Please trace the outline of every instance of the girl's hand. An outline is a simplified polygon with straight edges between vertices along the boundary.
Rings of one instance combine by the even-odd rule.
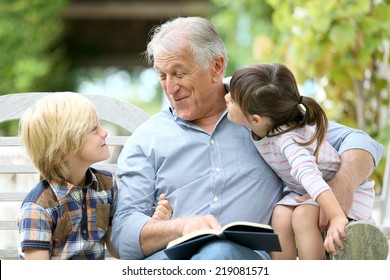
[[[345,227],[348,223],[348,219],[343,215],[343,216],[340,215],[331,220],[329,226],[324,243],[324,247],[327,252],[334,256],[336,255],[336,250],[335,245],[341,250],[345,249],[344,248],[342,241],[346,240]]]

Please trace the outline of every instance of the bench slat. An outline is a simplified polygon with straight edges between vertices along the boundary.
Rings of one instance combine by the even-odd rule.
[[[24,199],[27,194],[28,193],[0,193],[0,202],[20,201],[20,202],[24,200]]]
[[[37,174],[38,172],[34,165],[30,164],[22,164],[16,165],[0,164],[0,174]],[[108,170],[106,171],[114,172],[116,169],[116,164],[112,164],[108,163],[107,164],[103,163],[98,163],[100,164],[95,164],[91,166],[97,169],[99,169]]]
[[[12,147],[13,146],[21,146],[22,144],[22,142],[21,137],[17,136],[13,136],[15,137],[0,137],[0,146],[4,146],[4,147],[8,146]],[[126,141],[129,137],[130,136],[108,136],[106,140],[107,144],[110,146],[123,146]]]
[[[18,230],[18,227],[16,221],[0,221],[0,230]]]
[[[12,164],[14,165],[6,164],[0,164],[0,174],[35,174],[39,171],[31,164]]]
[[[0,252],[1,260],[12,260],[19,259],[18,249],[0,249]]]
[[[0,249],[0,255],[2,260],[15,260],[19,259],[19,254],[17,249],[10,249],[4,248],[6,249]],[[111,260],[115,260],[115,258],[110,255],[107,249],[106,250],[105,255],[106,253],[106,259]]]

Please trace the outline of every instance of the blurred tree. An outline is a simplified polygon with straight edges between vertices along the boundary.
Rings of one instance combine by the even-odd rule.
[[[0,75],[0,94],[28,91],[50,90],[52,84],[61,81],[55,78],[55,74],[65,67],[60,65],[58,62],[63,60],[64,56],[58,41],[62,30],[62,20],[60,15],[69,0],[62,0],[50,1],[42,0],[2,0],[0,3]]]
[[[322,102],[331,120],[365,130],[381,143],[387,145],[390,133],[390,70],[389,66],[390,50],[390,0],[340,0],[318,1],[294,0],[244,0],[232,2],[227,0],[212,0],[220,10],[211,19],[221,32],[228,50],[230,64],[227,75],[231,75],[235,68],[247,63],[276,61],[287,65],[292,69],[300,84],[311,81],[324,87],[327,99]],[[383,175],[384,160],[376,172]],[[382,178],[375,178],[380,183]]]
[[[330,119],[364,130],[387,147],[390,137],[390,109],[389,105],[390,89],[390,16],[390,8],[389,1],[363,0],[356,1],[346,0],[315,1],[291,0],[266,0],[274,8],[273,19],[274,26],[278,34],[276,41],[274,37],[272,52],[267,56],[259,57],[255,59],[276,59],[289,65],[297,75],[300,82],[310,79],[318,81],[327,81],[323,84],[325,88],[328,105],[324,104]],[[383,160],[372,176],[380,187],[383,176],[385,160]]]
[[[364,130],[377,137],[381,130],[388,122],[389,115],[381,116],[389,104],[389,86],[390,76],[389,72],[390,30],[390,5],[387,1],[361,0],[357,1],[345,0],[316,1],[290,0],[266,0],[274,8],[273,19],[274,27],[278,33],[278,38],[273,43],[272,53],[264,58],[280,60],[291,66],[301,82],[311,78],[319,80],[324,78],[327,82],[325,85],[327,98],[333,102],[327,109],[331,118]]]
[[[19,92],[48,91],[59,90],[59,88],[67,88],[67,79],[64,79],[68,70],[64,51],[61,47],[59,41],[62,30],[62,24],[61,13],[69,0],[62,0],[50,1],[44,0],[0,0],[0,95]],[[3,130],[14,129],[14,126],[4,125]]]
[[[263,0],[244,0],[240,1],[218,0],[211,0],[215,5],[215,10],[214,15],[210,18],[220,32],[227,48],[229,60],[228,63],[227,76],[232,75],[235,70],[239,67],[249,63],[253,63],[254,59],[254,55],[252,51],[253,47],[256,43],[260,34],[267,34],[267,36],[271,36],[272,30],[272,8]]]

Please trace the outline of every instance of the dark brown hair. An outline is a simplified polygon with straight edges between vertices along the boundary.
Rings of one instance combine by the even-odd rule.
[[[316,131],[312,138],[307,142],[298,144],[304,146],[312,144],[317,139],[317,148],[314,155],[317,155],[318,149],[325,139],[328,123],[327,117],[321,106],[312,98],[300,95],[294,75],[287,67],[281,64],[273,63],[271,64],[254,64],[243,67],[237,70],[232,77],[230,83],[230,92],[232,100],[237,103],[243,112],[248,115],[253,115],[266,116],[270,118],[272,123],[272,128],[268,133],[270,137],[296,129],[308,125],[316,125]],[[281,125],[288,125],[289,129],[283,131],[279,130]]]

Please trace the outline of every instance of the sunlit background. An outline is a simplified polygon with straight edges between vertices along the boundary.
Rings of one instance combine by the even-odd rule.
[[[209,18],[220,31],[228,52],[229,62],[226,75],[231,76],[237,67],[256,62],[282,62],[292,69],[298,80],[302,94],[312,96],[318,100],[325,109],[330,119],[355,128],[363,129],[387,149],[390,138],[390,5],[388,0],[336,0],[320,1],[292,0],[136,0],[0,0],[0,95],[28,92],[70,91],[113,96],[134,104],[150,114],[157,113],[165,103],[157,75],[151,67],[145,63],[142,56],[152,27],[176,16],[201,16]],[[376,183],[377,194],[381,193],[386,158],[384,157],[372,176]],[[17,122],[0,123],[0,135],[15,135],[19,132]],[[0,164],[15,159],[15,151],[0,149]],[[0,178],[0,193],[6,188],[12,191],[9,181]],[[33,187],[33,181],[23,180],[19,183]]]

